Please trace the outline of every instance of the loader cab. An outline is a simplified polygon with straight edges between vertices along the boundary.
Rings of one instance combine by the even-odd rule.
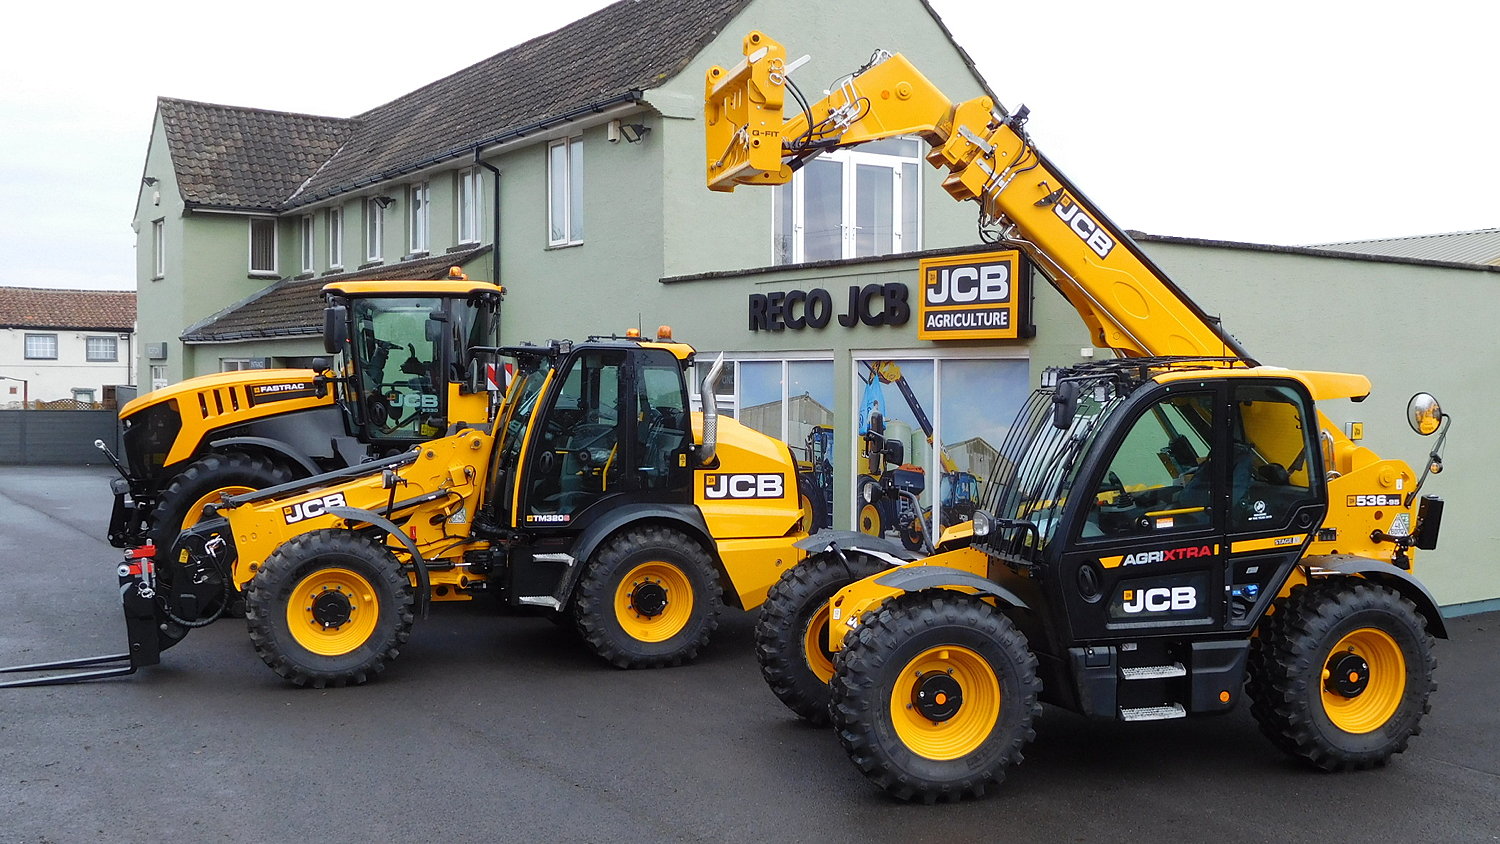
[[[454,422],[484,423],[488,411],[485,360],[469,352],[472,348],[498,345],[500,288],[470,283],[444,282],[409,283],[395,292],[377,282],[350,283],[327,291],[329,304],[325,312],[325,341],[328,351],[342,355],[341,403],[351,432],[382,450],[397,450],[441,435]]]
[[[544,530],[573,528],[624,499],[649,502],[679,502],[690,499],[688,453],[692,441],[684,369],[685,359],[671,348],[625,341],[597,341],[578,345],[555,343],[547,351],[537,348],[517,357],[518,380],[504,406],[495,466],[497,521],[512,527]]]
[[[1049,639],[1058,644],[1249,629],[1283,582],[1326,516],[1327,498],[1312,398],[1298,380],[1230,368],[1195,369],[1178,363],[1156,370],[1135,364],[1129,367],[1111,365],[1066,376],[1077,388],[1061,390],[1078,398],[1074,412],[1052,413],[1059,390],[1039,390],[1030,405],[1043,410],[1016,426],[1034,435],[1018,451],[1014,481],[998,490],[995,513],[1011,519],[986,541],[992,548],[1008,545],[996,539],[1009,533],[1009,559],[1038,572],[1052,612]]]

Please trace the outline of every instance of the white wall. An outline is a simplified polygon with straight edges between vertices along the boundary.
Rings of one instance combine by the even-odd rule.
[[[0,377],[0,407],[19,406],[23,396],[23,385],[17,379],[26,380],[25,390],[32,402],[74,398],[74,388],[94,389],[94,402],[103,401],[103,385],[133,383],[131,359],[135,351],[133,339],[119,339],[119,332],[42,329],[9,328],[0,330]],[[57,337],[57,360],[25,359],[25,338],[27,334],[51,334]],[[117,338],[116,362],[86,362],[86,339],[90,336]]]

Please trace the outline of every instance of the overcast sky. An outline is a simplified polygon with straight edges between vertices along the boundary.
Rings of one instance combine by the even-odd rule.
[[[1500,113],[1494,97],[1495,33],[1500,30],[1500,4],[1436,0],[1420,3],[1262,0],[1258,3],[930,0],[1006,106],[1031,106],[1031,133],[1040,148],[1120,226],[1156,234],[1290,245],[1500,227]],[[346,4],[268,0],[238,12],[174,0],[148,4],[26,3],[6,12],[8,37],[0,61],[0,285],[132,289],[134,280],[132,215],[157,95],[347,118],[606,5],[599,1],[428,0],[420,5],[421,26],[399,27],[397,7],[362,15]],[[775,33],[795,56],[815,49],[815,34]],[[818,85],[845,69],[814,64],[805,73]]]

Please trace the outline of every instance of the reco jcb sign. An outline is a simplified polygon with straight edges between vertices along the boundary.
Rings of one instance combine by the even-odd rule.
[[[928,340],[1011,339],[1032,336],[1029,320],[1029,275],[1019,252],[1011,250],[982,254],[925,259],[920,262],[922,291],[918,304],[919,325],[918,338]]]

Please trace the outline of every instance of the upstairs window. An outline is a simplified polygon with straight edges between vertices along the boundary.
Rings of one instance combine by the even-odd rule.
[[[252,275],[277,275],[277,227],[275,218],[252,218],[250,222],[249,249],[249,270]]]
[[[908,137],[868,143],[855,149],[830,153],[811,161],[787,184],[775,188],[773,210],[773,263],[777,265],[876,256],[920,250],[919,187],[920,141]]]
[[[583,222],[582,215],[583,181],[582,138],[567,138],[550,143],[548,150],[548,188],[549,246],[562,246],[580,244],[583,240]]]
[[[301,259],[301,271],[309,274],[314,268],[314,219],[312,215],[304,215],[299,218],[299,235]]]
[[[86,341],[86,361],[91,362],[118,362],[118,339],[114,336],[87,336]]]
[[[408,218],[409,252],[415,255],[429,252],[429,188],[426,182],[412,184],[408,190]]]
[[[381,203],[382,199],[387,205],[391,201],[385,197],[368,198],[365,203],[365,253],[367,261],[376,262],[383,260],[384,214],[384,208]]]
[[[164,231],[164,220],[157,220],[152,223],[152,253],[153,267],[152,276],[153,280],[160,279],[165,276]]]
[[[344,220],[342,207],[331,207],[327,213],[327,224],[329,240],[329,269],[343,268],[343,228]]]
[[[465,169],[460,172],[458,178],[458,220],[459,242],[466,244],[480,242],[480,230],[482,223],[481,199],[482,195],[482,185],[479,167]]]
[[[56,334],[28,334],[24,335],[24,358],[32,360],[56,360],[58,356],[58,342]]]

